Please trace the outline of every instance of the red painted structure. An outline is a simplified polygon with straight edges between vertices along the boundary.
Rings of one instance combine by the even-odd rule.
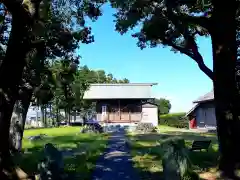
[[[195,117],[194,119],[193,117],[190,121],[190,128],[193,129],[197,128],[197,125]]]

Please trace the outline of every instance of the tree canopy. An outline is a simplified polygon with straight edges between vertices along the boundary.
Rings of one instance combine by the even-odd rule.
[[[169,113],[171,108],[171,104],[170,101],[164,98],[159,98],[161,99],[155,99],[155,102],[158,106],[158,110],[160,115],[164,114],[168,114]]]
[[[16,104],[19,104],[18,100],[24,101],[25,106],[25,111],[19,111],[24,115],[29,104],[34,91],[34,98],[38,99],[38,103],[45,104],[53,97],[54,81],[50,68],[50,63],[58,58],[62,59],[62,63],[68,64],[71,67],[76,66],[74,60],[78,58],[75,54],[75,50],[79,47],[80,42],[87,44],[93,42],[94,39],[91,33],[91,28],[84,23],[86,17],[94,21],[101,15],[100,7],[105,1],[101,0],[73,1],[50,1],[44,0],[36,1],[22,0],[24,1],[12,0],[7,0],[0,3],[1,10],[0,11],[0,58],[1,62],[0,67],[0,121],[0,141],[5,145],[0,147],[0,167],[5,167],[10,159],[10,153],[9,130],[11,122],[11,117]],[[24,122],[21,122],[21,135],[23,132]],[[69,76],[74,74],[72,71]]]
[[[68,67],[68,65],[64,64],[62,60],[58,60],[50,68],[53,78],[47,79],[45,81],[47,85],[52,85],[52,87],[47,89],[44,91],[39,91],[35,92],[40,94],[35,95],[38,99],[38,105],[44,108],[48,108],[50,103],[52,106],[51,108],[55,110],[54,113],[58,114],[60,109],[65,110],[65,114],[69,115],[76,111],[85,114],[88,110],[93,109],[94,102],[83,101],[83,98],[85,91],[88,90],[90,83],[129,83],[129,80],[125,78],[121,79],[114,78],[112,74],[108,74],[103,70],[93,70],[89,69],[85,64],[85,66],[81,66],[73,72]],[[69,116],[65,118],[65,119],[70,121]],[[45,123],[44,114],[43,116],[43,120]],[[59,122],[59,118],[57,121]]]
[[[139,31],[132,34],[134,38],[138,39],[137,45],[142,49],[148,47],[156,47],[160,45],[165,46],[170,46],[174,52],[179,52],[188,56],[194,60],[202,71],[211,79],[213,79],[213,71],[207,67],[204,62],[204,57],[200,54],[196,40],[197,37],[202,36],[211,36],[214,26],[212,14],[213,14],[214,1],[182,1],[184,0],[176,1],[168,0],[164,1],[136,0],[126,0],[120,1],[114,0],[110,0],[112,7],[117,9],[115,15],[116,30],[122,34],[126,33],[128,30],[139,29]],[[236,3],[235,7],[239,7],[239,3]]]

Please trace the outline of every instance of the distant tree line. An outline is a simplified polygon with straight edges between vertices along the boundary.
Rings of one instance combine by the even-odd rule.
[[[129,80],[125,78],[123,79],[118,79],[114,77],[111,73],[107,74],[104,70],[91,70],[85,65],[76,70],[76,72],[72,73],[64,68],[64,66],[60,61],[56,61],[51,68],[54,75],[53,82],[53,86],[49,87],[49,89],[43,93],[37,92],[36,98],[34,104],[41,107],[42,115],[41,114],[43,124],[47,126],[49,125],[47,119],[52,118],[51,125],[58,125],[61,119],[60,110],[64,110],[65,114],[64,120],[69,124],[71,120],[75,120],[72,117],[76,118],[76,112],[81,113],[84,118],[86,113],[94,108],[94,102],[86,101],[83,98],[85,91],[89,89],[90,84],[95,83],[129,83]],[[46,93],[50,98],[46,100]],[[47,109],[49,109],[50,113],[47,113]],[[48,81],[48,85],[52,84]],[[47,118],[47,114],[49,114],[49,118]]]

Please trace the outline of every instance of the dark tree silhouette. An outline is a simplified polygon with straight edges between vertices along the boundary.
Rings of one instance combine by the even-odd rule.
[[[0,148],[0,172],[9,165],[10,156],[9,149],[10,146],[9,141],[9,133],[10,121],[14,106],[15,103],[18,98],[21,81],[24,68],[27,64],[26,58],[28,53],[33,49],[35,49],[37,54],[39,53],[42,55],[46,53],[47,38],[52,37],[47,34],[48,26],[53,24],[53,17],[57,17],[58,26],[61,31],[55,31],[59,37],[56,42],[52,38],[52,47],[57,47],[60,43],[62,50],[72,45],[71,41],[75,39],[81,40],[84,43],[89,43],[93,41],[93,37],[89,28],[85,26],[84,18],[87,16],[94,20],[101,15],[100,6],[105,1],[89,1],[45,1],[47,0],[39,1],[26,1],[10,0],[1,2],[1,7],[4,7],[11,17],[11,31],[9,35],[6,51],[2,60],[0,68],[0,141],[2,145]],[[72,48],[69,52],[75,49],[78,46],[72,46]],[[55,55],[51,50],[49,55]],[[57,53],[63,52],[58,50],[56,48]],[[5,15],[0,15],[1,19]],[[78,31],[73,31],[75,27]]]

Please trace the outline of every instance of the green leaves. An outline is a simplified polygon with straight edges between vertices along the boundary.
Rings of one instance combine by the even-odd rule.
[[[60,60],[62,61],[58,61],[53,65],[52,70],[54,74],[56,81],[56,86],[54,90],[54,97],[53,101],[54,101],[56,106],[61,106],[61,108],[72,108],[81,111],[84,109],[86,110],[92,108],[92,102],[88,102],[82,99],[86,90],[88,90],[89,87],[91,83],[129,83],[129,80],[125,78],[121,80],[122,79],[118,80],[111,74],[106,75],[105,71],[103,70],[91,70],[86,66],[81,67],[75,72],[70,71],[68,68],[69,64],[73,61],[65,60]]]
[[[1,15],[0,16],[0,24],[4,24],[3,23],[5,19],[5,16]]]
[[[169,100],[162,98],[158,99],[155,99],[155,103],[158,105],[158,109],[160,114],[168,114],[169,113],[171,108],[171,104]]]
[[[137,46],[143,49],[147,47],[155,48],[161,45],[164,46],[170,46],[174,52],[179,52],[188,56],[198,63],[199,68],[212,80],[212,70],[205,65],[203,58],[198,50],[197,44],[195,40],[198,36],[205,36],[209,35],[209,32],[213,25],[210,20],[212,8],[212,1],[208,0],[204,2],[197,0],[158,0],[110,0],[112,7],[116,9],[116,13],[114,15],[116,19],[115,29],[121,34],[123,34],[132,29],[136,29],[132,37],[137,39]]]
[[[210,11],[209,10],[210,7],[206,7],[206,3],[204,6],[198,1],[186,1],[182,0],[178,1],[172,0],[161,1],[131,0],[120,1],[116,0],[111,0],[111,4],[113,8],[116,8],[117,12],[115,13],[116,21],[116,30],[122,34],[135,27],[140,27],[140,31],[134,34],[133,33],[133,37],[138,39],[138,45],[140,48],[144,48],[148,46],[155,47],[160,44],[172,46],[173,44],[177,46],[178,40],[186,41],[186,29],[189,36],[195,37],[197,35],[206,35],[206,29],[204,21],[208,18],[200,15]]]

